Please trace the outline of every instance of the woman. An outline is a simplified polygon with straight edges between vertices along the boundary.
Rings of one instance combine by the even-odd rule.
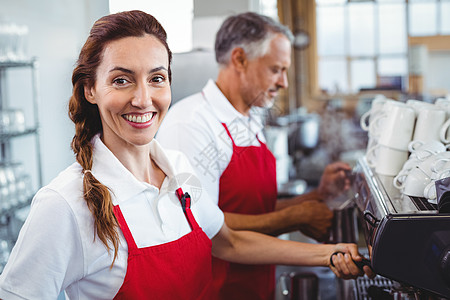
[[[153,138],[170,105],[171,53],[167,45],[165,31],[154,17],[139,11],[129,11],[103,17],[95,23],[81,52],[72,76],[73,94],[69,103],[69,116],[75,124],[75,135],[71,144],[77,161],[36,194],[31,209],[0,280],[0,299],[55,299],[62,290],[71,299],[208,299],[208,284],[211,279],[211,253],[222,259],[243,263],[268,263],[329,266],[339,277],[352,278],[363,274],[351,260],[361,260],[355,244],[311,245],[281,240],[256,233],[231,231],[223,222],[223,213],[201,192],[186,158],[180,153],[163,150]],[[331,255],[336,252],[347,254]],[[373,274],[366,269],[368,276]]]

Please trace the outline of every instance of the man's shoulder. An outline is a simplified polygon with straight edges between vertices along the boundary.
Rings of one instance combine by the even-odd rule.
[[[201,129],[203,131],[205,127],[208,128],[214,124],[216,119],[210,104],[204,98],[201,93],[197,93],[182,99],[177,102],[170,107],[167,114],[164,119],[159,130],[160,132],[173,127],[188,127],[192,129],[197,128]]]
[[[207,103],[201,93],[200,91],[199,93],[193,94],[177,101],[169,108],[168,115],[178,114],[182,114],[184,116],[199,114],[203,113],[208,110],[206,107]]]

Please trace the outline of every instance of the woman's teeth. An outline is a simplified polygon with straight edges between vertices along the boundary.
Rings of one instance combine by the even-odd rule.
[[[125,115],[125,117],[128,121],[136,123],[143,123],[147,122],[152,118],[153,114],[152,112],[151,114],[139,115],[140,116],[132,115]]]

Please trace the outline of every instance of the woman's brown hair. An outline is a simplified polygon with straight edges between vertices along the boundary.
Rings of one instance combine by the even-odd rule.
[[[141,11],[135,11],[122,12],[105,16],[95,22],[85,43],[82,48],[72,76],[73,92],[69,102],[69,116],[75,125],[75,133],[71,145],[76,157],[77,162],[82,166],[84,174],[83,179],[84,199],[95,220],[95,233],[109,251],[114,247],[114,257],[112,266],[117,256],[119,240],[118,231],[118,224],[113,212],[113,206],[109,189],[97,180],[90,171],[93,163],[93,150],[91,139],[103,130],[97,105],[89,103],[85,97],[85,87],[92,88],[95,84],[97,69],[101,62],[104,49],[109,42],[128,37],[138,37],[147,34],[155,36],[167,49],[169,60],[168,76],[171,81],[171,71],[170,66],[172,55],[167,43],[166,32],[159,22],[152,16]]]

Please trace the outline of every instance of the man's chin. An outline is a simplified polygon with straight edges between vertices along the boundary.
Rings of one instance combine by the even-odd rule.
[[[258,102],[255,106],[266,109],[269,109],[273,107],[275,100],[275,98],[266,98],[263,100]]]
[[[275,102],[275,99],[270,100],[266,101],[264,108],[269,109],[273,107]]]

